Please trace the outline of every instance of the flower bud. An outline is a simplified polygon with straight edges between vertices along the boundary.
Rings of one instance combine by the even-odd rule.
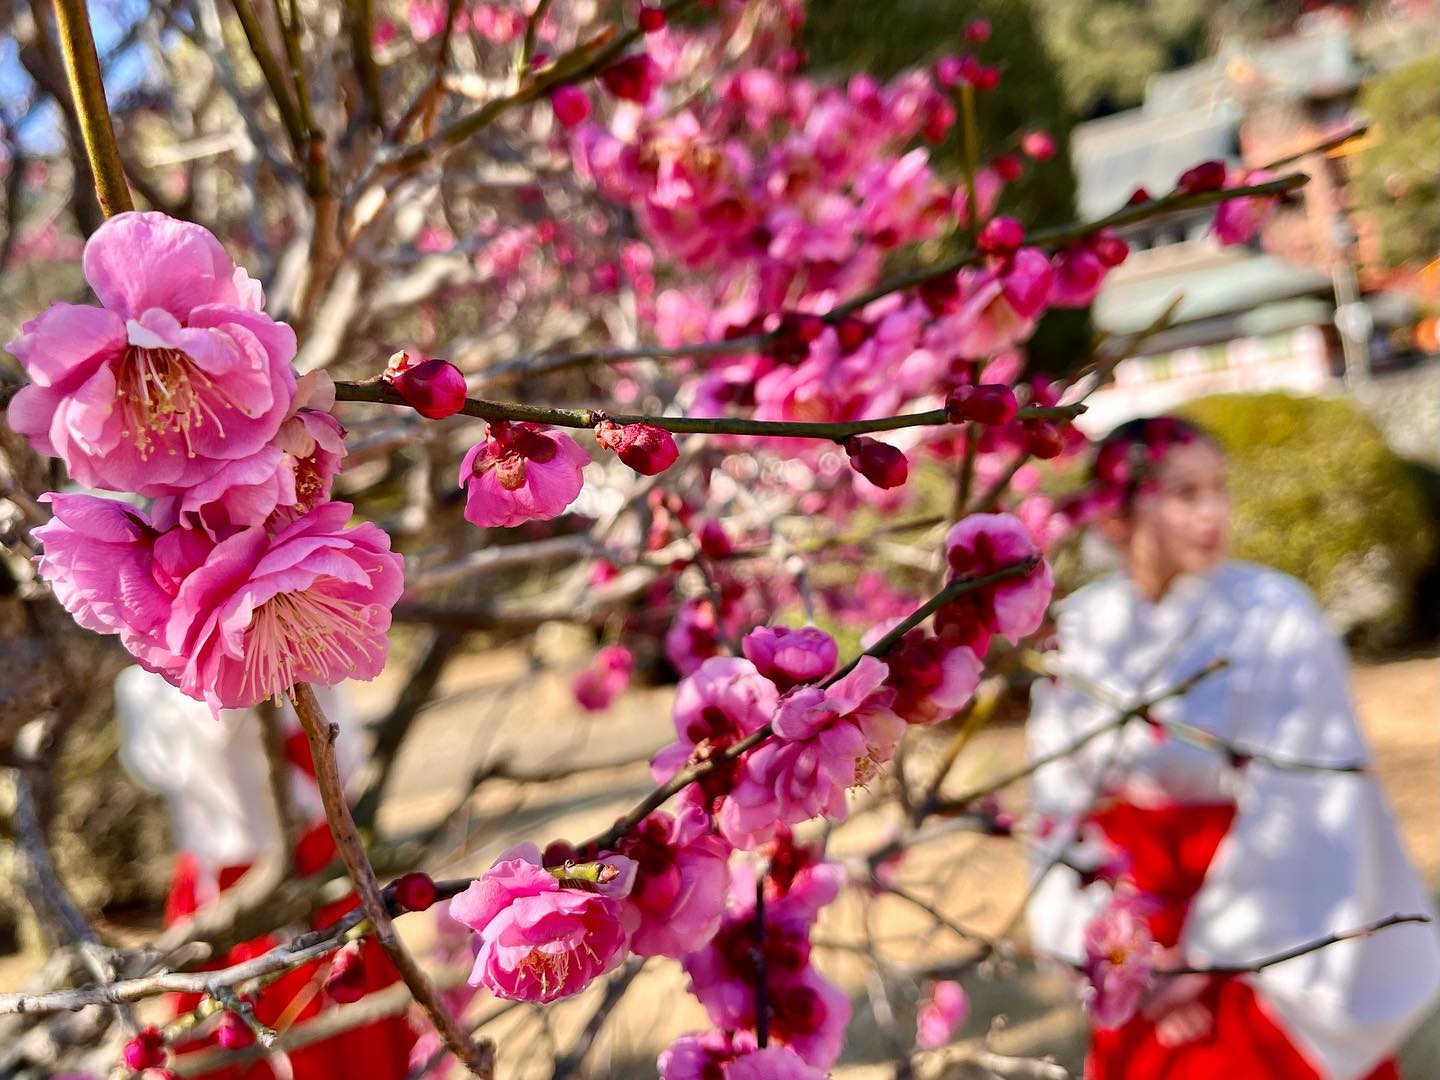
[[[1198,164],[1182,173],[1176,184],[1176,192],[1182,194],[1191,194],[1219,190],[1224,187],[1227,173],[1225,164],[1218,160],[1210,160]]]
[[[646,34],[657,32],[665,28],[667,21],[666,12],[661,8],[643,3],[638,10],[638,26]]]
[[[453,415],[464,407],[466,399],[466,386],[464,377],[457,367],[447,361],[417,357],[403,350],[391,357],[383,378],[392,385],[412,408],[429,419],[439,419]]]
[[[1032,159],[1038,161],[1047,161],[1054,157],[1057,148],[1055,140],[1048,132],[1041,130],[1035,130],[1026,133],[1021,140],[1021,150]]]
[[[983,18],[978,18],[971,21],[966,27],[964,33],[965,39],[968,43],[976,45],[984,44],[991,38],[992,28],[990,22]]]
[[[255,1040],[254,1033],[239,1015],[230,1011],[226,1011],[216,1029],[216,1040],[221,1047],[228,1050],[237,1050],[250,1046]]]
[[[1018,156],[1012,154],[1001,154],[992,161],[991,165],[997,175],[1006,182],[1012,182],[1018,179],[1023,171],[1023,164]]]
[[[643,475],[655,475],[669,468],[678,459],[678,448],[670,432],[651,424],[634,424],[620,425],[605,419],[595,429],[597,439],[602,446],[615,452],[622,462]]]
[[[978,247],[982,253],[994,255],[1003,255],[1013,253],[1023,244],[1025,237],[1024,227],[1019,221],[1011,217],[997,216],[986,223],[978,237]]]
[[[1112,231],[1107,229],[1102,229],[1090,238],[1089,246],[1099,260],[1106,266],[1112,268],[1121,264],[1127,259],[1130,251],[1128,243]]]
[[[340,1004],[352,1003],[361,999],[366,993],[364,962],[358,944],[353,943],[339,952],[332,963],[324,984],[325,991],[330,998]]]
[[[1025,422],[1024,448],[1031,455],[1040,459],[1051,459],[1057,457],[1064,451],[1065,443],[1064,436],[1058,424],[1043,419]]]
[[[975,88],[980,91],[989,91],[996,88],[1000,80],[1000,73],[996,67],[987,65],[979,68],[971,81]]]
[[[1014,419],[1018,411],[1018,402],[1010,387],[999,384],[961,385],[950,392],[944,407],[951,423],[975,422],[991,426],[1002,425]]]
[[[573,128],[584,122],[590,116],[591,104],[588,95],[580,87],[572,85],[560,85],[550,92],[550,100],[557,122],[564,128]]]
[[[865,436],[855,436],[846,440],[844,444],[852,468],[877,487],[887,489],[904,485],[908,476],[908,462],[904,453],[893,446]]]
[[[940,57],[936,62],[935,73],[937,82],[943,87],[952,88],[961,82],[965,68],[962,58],[951,55]]]
[[[922,281],[917,290],[918,296],[927,309],[935,316],[942,316],[949,313],[958,306],[960,291],[958,277],[954,274],[942,274]]]
[[[648,103],[659,81],[659,69],[647,54],[641,53],[621,60],[601,72],[600,79],[603,84],[615,97],[644,105]]]
[[[702,524],[698,532],[699,547],[702,554],[710,559],[723,558],[733,553],[733,545],[722,524],[715,519],[707,519]]]
[[[167,1061],[163,1034],[157,1027],[151,1026],[141,1030],[125,1044],[122,1053],[122,1058],[127,1068],[135,1071],[153,1067],[163,1067]]]
[[[415,912],[426,910],[435,903],[437,896],[436,884],[429,875],[421,872],[412,872],[404,875],[395,882],[394,895],[396,903],[405,910]]]

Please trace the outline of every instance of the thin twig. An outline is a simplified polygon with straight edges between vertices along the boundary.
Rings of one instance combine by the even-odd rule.
[[[134,208],[106,101],[99,63],[89,21],[85,0],[53,0],[56,22],[72,98],[79,121],[100,207],[107,218]]]

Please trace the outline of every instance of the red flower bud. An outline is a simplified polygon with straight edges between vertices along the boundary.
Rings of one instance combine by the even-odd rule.
[[[324,985],[325,992],[335,1003],[346,1004],[360,1000],[366,993],[364,962],[358,945],[353,943],[339,952],[332,963]]]
[[[1227,173],[1225,164],[1218,160],[1209,160],[1196,165],[1182,173],[1176,184],[1176,192],[1183,194],[1190,194],[1218,190],[1224,187]]]
[[[780,334],[791,335],[808,345],[818,339],[825,330],[826,324],[821,316],[811,313],[789,312],[782,317],[779,329]]]
[[[979,62],[973,55],[965,54],[959,58],[958,65],[956,69],[959,79],[967,83],[974,84],[980,74],[982,68]]]
[[[1018,411],[1018,403],[1010,387],[999,384],[982,384],[978,385],[964,385],[956,388],[948,395],[945,406],[947,416],[952,423],[975,422],[992,426],[1004,424],[1014,419]]]
[[[943,87],[952,88],[958,84],[962,79],[965,68],[963,61],[960,57],[952,56],[944,56],[937,60],[935,68],[935,76],[938,83]]]
[[[467,391],[464,377],[457,367],[447,361],[417,357],[404,350],[392,356],[383,377],[396,389],[408,404],[423,416],[432,419],[440,419],[458,413],[465,405]]]
[[[620,425],[605,419],[595,429],[597,439],[602,446],[615,452],[622,462],[643,475],[655,475],[669,468],[678,459],[678,448],[670,432],[651,424],[634,424]]]
[[[1062,431],[1055,422],[1044,420],[1025,421],[1024,447],[1029,454],[1039,459],[1051,459],[1057,457],[1064,451],[1065,441]]]
[[[621,60],[601,72],[600,79],[604,86],[617,98],[636,102],[643,105],[648,103],[659,81],[659,70],[647,54],[641,53]]]
[[[583,89],[573,85],[561,85],[550,92],[550,101],[558,123],[565,128],[572,128],[582,123],[589,117],[591,110],[591,101]]]
[[[1024,153],[1031,158],[1038,161],[1047,161],[1054,157],[1057,147],[1054,139],[1049,133],[1042,130],[1028,132],[1022,137],[1021,146]]]
[[[965,40],[971,44],[978,45],[986,42],[991,38],[992,30],[990,22],[982,18],[977,18],[967,25],[964,32]]]
[[[1127,208],[1142,205],[1152,201],[1152,197],[1148,191],[1144,186],[1138,186],[1128,199],[1126,203]]]
[[[1019,221],[1011,217],[997,216],[988,221],[979,235],[978,244],[980,251],[993,255],[1005,255],[1013,253],[1023,244],[1025,237],[1024,227]]]
[[[944,274],[924,280],[918,287],[918,296],[933,315],[939,316],[949,313],[959,300],[959,287],[957,275],[952,274]]]
[[[157,1027],[151,1026],[141,1030],[125,1044],[122,1053],[123,1062],[129,1069],[139,1070],[151,1067],[163,1067],[167,1061],[163,1035]]]
[[[846,440],[844,444],[852,468],[877,487],[888,489],[904,485],[908,476],[908,462],[904,453],[897,448],[866,436],[855,436]]]
[[[642,4],[638,13],[638,25],[643,32],[648,34],[658,32],[666,27],[667,17],[665,11],[661,8]]]
[[[437,898],[437,891],[435,883],[429,875],[421,872],[413,872],[404,875],[395,882],[394,897],[397,904],[407,911],[417,912],[426,910],[434,904]]]
[[[216,1030],[216,1040],[222,1048],[231,1050],[242,1049],[252,1044],[255,1040],[254,1034],[242,1018],[233,1012],[227,1011],[223,1016]]]
[[[865,320],[852,316],[845,316],[835,324],[835,328],[842,353],[847,354],[852,353],[868,340],[873,331],[873,327]]]
[[[971,81],[975,88],[980,91],[989,91],[996,88],[1000,80],[1000,74],[998,69],[992,66],[983,66],[976,72],[974,77]]]
[[[1002,154],[992,161],[992,168],[1005,182],[1012,182],[1018,179],[1023,170],[1023,164],[1019,158],[1012,154]]]
[[[711,559],[727,557],[733,550],[733,545],[722,524],[714,519],[708,519],[702,523],[698,532],[699,546],[702,554]]]
[[[1090,238],[1089,245],[1096,256],[1105,266],[1114,268],[1127,260],[1130,250],[1128,243],[1112,231],[1107,229],[1102,229]]]

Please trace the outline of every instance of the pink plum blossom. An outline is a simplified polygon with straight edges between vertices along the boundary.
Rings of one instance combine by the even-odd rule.
[[[1278,206],[1278,196],[1271,195],[1233,198],[1219,204],[1214,215],[1212,230],[1222,245],[1234,245],[1246,243],[1259,232]],[[1237,187],[1263,183],[1274,178],[1274,174],[1262,170],[1242,171],[1230,173],[1224,187]]]
[[[693,805],[681,807],[674,816],[655,811],[621,841],[616,850],[636,863],[635,883],[624,903],[638,921],[631,942],[632,952],[642,956],[664,955],[677,958],[707,943],[721,924],[728,882],[730,846],[714,832],[707,814]]]
[[[450,902],[450,915],[476,933],[480,942],[469,982],[483,986],[498,997],[544,1004],[579,992],[622,960],[631,931],[622,901],[634,879],[635,863],[619,855],[606,858],[604,866],[614,871],[609,881],[585,882],[586,888],[571,887],[541,865],[540,851],[532,844],[522,844],[504,853],[488,871]]]
[[[1082,308],[1091,304],[1099,292],[1107,272],[1107,267],[1088,245],[1072,245],[1057,252],[1052,259],[1053,279],[1050,302],[1059,307]]]
[[[983,664],[971,648],[948,641],[918,628],[908,632],[886,657],[889,674],[887,682],[896,691],[892,707],[895,713],[911,724],[934,724],[954,717],[972,697],[983,673]]]
[[[1087,924],[1084,934],[1085,972],[1090,982],[1087,1008],[1097,1026],[1108,1029],[1122,1026],[1133,1016],[1154,978],[1155,966],[1164,949],[1151,936],[1146,916],[1154,910],[1154,902],[1140,894],[1116,896],[1107,907]]]
[[[207,230],[156,212],[125,212],[108,219],[87,241],[82,266],[101,307],[54,303],[6,347],[18,358],[31,380],[9,404],[8,423],[41,453],[62,458],[71,477],[81,485],[158,496],[181,491],[212,475],[223,463],[249,458],[267,446],[290,411],[297,381],[290,365],[296,346],[294,331],[263,314],[261,287],[234,263]]]
[[[741,642],[742,651],[762,675],[769,679],[782,693],[799,684],[816,682],[832,672],[838,659],[838,647],[830,635],[812,625],[796,629],[785,627],[762,627],[750,632]]]
[[[935,617],[937,631],[943,636],[950,636],[982,655],[988,648],[991,635],[998,633],[1013,643],[1037,630],[1044,619],[1054,586],[1049,566],[1042,560],[1028,573],[966,592],[943,607]],[[972,514],[955,525],[946,536],[946,555],[951,574],[982,578],[1027,559],[1039,558],[1040,551],[1022,522],[1010,514]]]
[[[587,711],[596,712],[606,710],[629,684],[634,662],[630,650],[622,646],[614,645],[601,648],[597,653],[591,666],[580,673],[574,681],[573,690],[576,701]]]
[[[826,1072],[809,1064],[805,1059],[789,1047],[769,1047],[742,1054],[722,1068],[723,1080],[826,1080]]]
[[[566,434],[538,424],[498,421],[489,425],[489,437],[471,449],[461,462],[458,483],[466,491],[465,518],[480,528],[516,526],[530,520],[548,520],[562,515],[584,487],[582,472],[590,457]]]
[[[403,589],[401,558],[390,550],[389,536],[371,523],[347,527],[351,505],[330,501],[303,515],[271,536],[263,526],[245,529],[210,548],[179,584],[164,629],[163,644],[174,659],[160,672],[186,694],[210,704],[213,709],[250,707],[267,697],[281,695],[299,681],[331,684],[350,678],[369,680],[379,674],[387,654],[390,610]]]
[[[969,1010],[968,998],[963,988],[957,981],[945,980],[937,983],[932,987],[928,998],[921,1006],[917,1015],[917,1045],[926,1049],[935,1049],[948,1043],[955,1030],[964,1022]]]
[[[737,847],[749,848],[772,837],[778,825],[799,823],[823,814],[837,821],[846,817],[846,793],[850,787],[867,782],[879,764],[888,761],[906,725],[888,706],[895,694],[883,686],[889,669],[874,657],[862,656],[855,669],[826,689],[803,685],[782,698],[773,725],[775,737],[755,749],[741,764],[736,783],[723,801],[718,817],[722,833]]]
[[[724,1080],[724,1068],[739,1054],[754,1047],[754,1039],[745,1034],[711,1029],[702,1033],[690,1033],[681,1036],[659,1055],[657,1063],[659,1080]]]

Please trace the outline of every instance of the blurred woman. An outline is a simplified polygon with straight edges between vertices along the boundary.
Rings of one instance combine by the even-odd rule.
[[[1126,711],[1211,668],[1191,689],[1035,772],[1032,798],[1044,824],[1040,881],[1028,912],[1032,937],[1039,949],[1079,962],[1085,927],[1114,896],[1141,897],[1150,935],[1165,950],[1160,968],[1243,965],[1397,913],[1428,913],[1431,906],[1373,776],[1348,692],[1346,656],[1305,586],[1279,572],[1226,559],[1230,522],[1225,459],[1213,439],[1189,423],[1162,417],[1125,424],[1100,444],[1090,500],[1098,529],[1120,558],[1121,572],[1076,592],[1060,605],[1055,678],[1037,683],[1028,733],[1032,759],[1058,752]],[[1160,976],[1136,1012],[1116,1028],[1095,1028],[1085,1076],[1098,1080],[1395,1080],[1394,1053],[1435,998],[1440,982],[1440,944],[1431,925],[1401,924],[1247,974]],[[1220,740],[1204,747],[1175,723],[1209,732]]]

